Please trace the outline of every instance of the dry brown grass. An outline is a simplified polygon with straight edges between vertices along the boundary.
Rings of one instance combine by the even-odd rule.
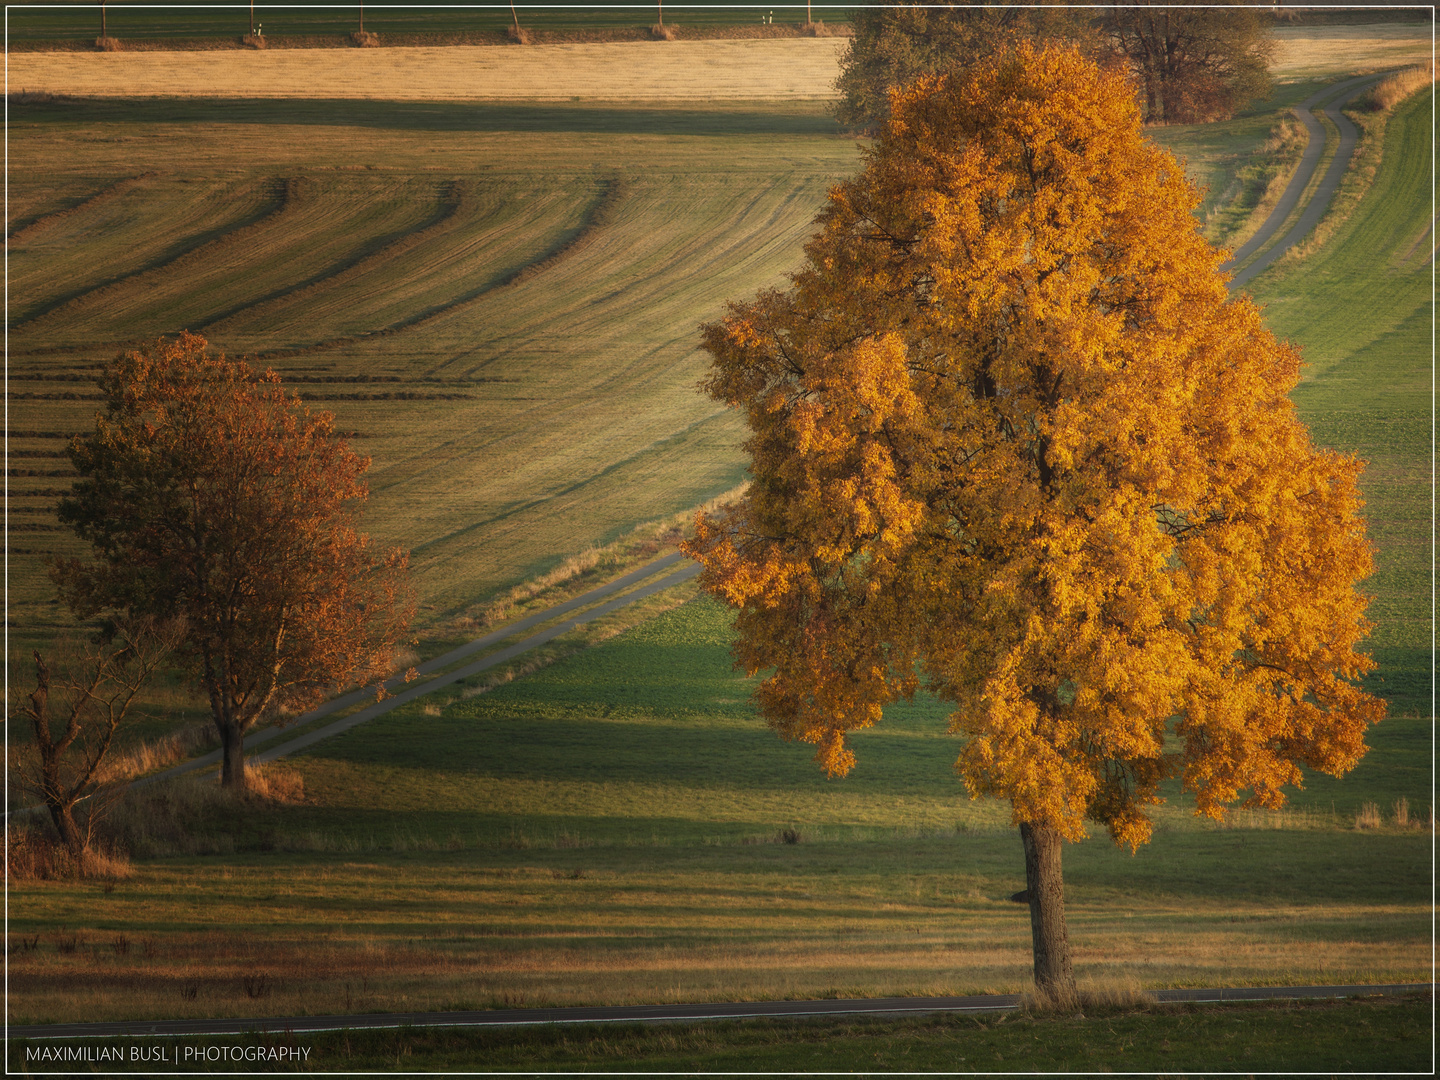
[[[96,49],[103,52],[117,52],[122,51],[122,45],[119,39],[108,36],[96,38],[95,45]]]
[[[1432,84],[1435,80],[1435,69],[1433,63],[1404,70],[1380,82],[1361,99],[1359,106],[1374,111],[1388,112],[1410,95]]]
[[[1383,823],[1377,803],[1366,801],[1356,813],[1354,818],[1355,828],[1360,830],[1380,828]]]
[[[661,41],[675,41],[678,35],[676,26],[666,26],[658,23],[651,26],[650,31],[651,36],[654,40]]]
[[[238,793],[219,785],[218,778],[187,775],[164,782],[129,789],[107,815],[101,827],[110,846],[143,857],[229,853],[235,849],[234,835],[224,831],[224,826],[245,820],[246,812],[272,806],[294,805],[304,801],[304,777],[292,768],[274,764],[246,765],[248,790]]]
[[[7,877],[14,881],[56,880],[83,878],[118,880],[130,877],[133,871],[129,858],[124,852],[109,844],[93,844],[77,859],[66,849],[47,822],[32,818],[27,820],[12,820],[7,826]]]
[[[214,725],[208,721],[189,725],[161,738],[134,746],[122,753],[111,754],[101,765],[97,778],[102,784],[132,780],[171,766],[214,748],[218,743]]]
[[[1134,978],[1112,977],[1098,980],[1078,980],[1075,994],[1065,994],[1033,986],[1021,994],[1020,1011],[1029,1015],[1066,1015],[1128,1011],[1152,1007],[1160,1003],[1153,993],[1142,988]]]
[[[1384,25],[1309,26],[1278,28],[1275,34],[1278,48],[1271,64],[1271,72],[1278,80],[1287,81],[1382,69],[1428,59],[1430,52],[1430,31],[1427,24],[1392,24]]]
[[[831,99],[844,38],[800,36],[793,24],[784,36],[750,39],[688,40],[685,31],[666,25],[667,49],[657,49],[654,40],[567,44],[540,42],[528,48],[393,46],[365,49],[363,53],[333,48],[286,48],[274,40],[264,52],[242,47],[232,38],[225,49],[189,52],[127,48],[122,56],[103,63],[92,54],[65,51],[12,53],[9,59],[11,86],[91,97],[145,95],[175,96],[419,100],[784,100]],[[353,49],[359,42],[336,38]]]

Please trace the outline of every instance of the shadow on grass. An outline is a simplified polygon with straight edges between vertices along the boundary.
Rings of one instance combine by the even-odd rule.
[[[824,102],[804,102],[779,105],[750,104],[653,108],[597,103],[552,104],[405,102],[338,99],[66,99],[42,101],[18,99],[10,104],[10,125],[127,124],[176,124],[213,123],[353,127],[403,131],[513,132],[669,136],[841,135],[841,129]]]

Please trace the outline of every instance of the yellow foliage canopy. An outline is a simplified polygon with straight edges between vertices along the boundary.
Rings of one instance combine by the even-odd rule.
[[[789,291],[767,291],[703,330],[713,364],[707,391],[748,415],[753,484],[739,505],[699,519],[688,550],[703,563],[705,588],[737,608],[737,662],[750,672],[771,671],[756,693],[759,709],[783,736],[818,744],[817,760],[834,776],[853,767],[845,733],[877,722],[885,705],[925,685],[956,705],[950,726],[965,739],[956,767],[971,793],[1009,799],[1016,821],[1050,825],[1075,840],[1089,817],[1132,848],[1148,839],[1159,782],[1178,774],[1204,814],[1219,817],[1233,800],[1277,808],[1304,765],[1338,775],[1354,766],[1385,706],[1353,685],[1372,663],[1354,648],[1367,629],[1359,583],[1372,569],[1356,485],[1360,462],[1313,446],[1287,395],[1298,379],[1298,354],[1268,331],[1249,297],[1228,298],[1219,252],[1200,237],[1192,212],[1199,198],[1171,154],[1144,140],[1132,87],[1066,49],[1021,47],[966,76],[925,80],[893,95],[891,119],[860,176],[835,188]]]

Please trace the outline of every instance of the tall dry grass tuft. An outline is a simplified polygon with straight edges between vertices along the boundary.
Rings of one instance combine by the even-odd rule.
[[[355,46],[364,48],[373,47],[378,47],[380,43],[378,34],[367,31],[356,31],[351,33],[350,39]]]
[[[674,41],[678,37],[677,33],[674,27],[660,24],[655,24],[650,27],[650,33],[653,40]]]
[[[247,34],[242,36],[241,40],[244,45],[250,48],[258,50],[263,50],[267,48],[266,40],[263,35],[253,34]]]
[[[1366,94],[1359,103],[1360,107],[1373,112],[1388,112],[1407,97],[1435,82],[1435,69],[1433,63],[1403,70],[1381,81]]]
[[[530,32],[526,28],[513,26],[507,28],[506,35],[507,39],[514,43],[524,45],[529,45],[533,43],[533,38]]]
[[[1052,992],[1035,987],[1021,994],[1020,1012],[1030,1015],[1072,1015],[1086,1012],[1103,1014],[1147,1009],[1160,1004],[1152,992],[1142,989],[1137,982],[1104,980],[1080,983],[1074,995]]]
[[[218,746],[218,738],[212,723],[204,722],[188,726],[154,741],[141,744],[122,753],[112,755],[102,764],[98,777],[101,782],[108,783],[132,780],[189,759]]]
[[[819,38],[832,36],[832,31],[820,20],[801,24],[800,29],[803,34],[813,37]]]
[[[220,785],[217,778],[188,775],[165,782],[129,789],[109,813],[103,829],[113,846],[143,857],[228,853],[236,849],[236,837],[232,827],[253,811],[304,802],[304,776],[292,769],[272,764],[257,766],[246,764],[247,791],[237,793]]]
[[[1382,818],[1377,804],[1373,802],[1364,802],[1355,815],[1355,828],[1359,830],[1374,829],[1380,828],[1382,824]]]
[[[1410,828],[1411,823],[1409,809],[1408,798],[1402,797],[1393,802],[1394,820],[1397,827],[1404,829]]]
[[[122,51],[122,44],[118,38],[107,36],[96,38],[95,44],[96,50],[107,52],[113,52]]]
[[[94,843],[77,860],[48,825],[39,821],[14,819],[7,824],[6,870],[10,880],[53,880],[83,878],[96,878],[114,880],[128,878],[132,872],[130,860],[123,850],[110,843]]]

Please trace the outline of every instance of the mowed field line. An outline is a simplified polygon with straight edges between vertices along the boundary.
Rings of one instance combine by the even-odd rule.
[[[284,197],[283,179],[278,186],[274,177],[215,177],[207,184],[178,187],[172,178],[154,172],[125,184],[112,198],[89,198],[69,212],[48,215],[8,245],[11,328],[40,325],[46,313],[83,300],[85,296],[182,260],[191,253],[252,228],[282,208]]]
[[[492,560],[500,564],[520,558],[537,533],[552,534],[606,522],[606,535],[618,527],[634,490],[676,493],[656,510],[675,513],[740,479],[739,428],[734,418],[695,391],[704,367],[695,345],[698,317],[720,315],[722,300],[773,278],[807,234],[825,182],[788,180],[769,182],[759,189],[696,179],[686,186],[711,214],[676,215],[676,180],[630,178],[610,223],[596,232],[593,242],[546,271],[442,314],[410,332],[360,341],[336,353],[353,370],[400,371],[405,363],[422,363],[426,378],[493,380],[476,389],[474,400],[447,406],[454,434],[434,440],[420,452],[392,458],[374,443],[372,525],[389,540],[388,495],[402,496],[416,571],[439,581],[451,578],[450,567]],[[456,474],[466,477],[463,489],[453,486]],[[677,457],[689,475],[676,475]]]
[[[302,306],[306,319],[328,307],[354,311],[356,304],[364,304],[371,326],[351,336],[317,341],[307,346],[276,353],[260,353],[262,360],[358,344],[359,339],[416,331],[432,321],[447,316],[497,290],[501,290],[555,269],[557,265],[593,242],[597,231],[607,222],[611,209],[622,196],[619,183],[612,180],[600,183],[598,191],[584,205],[571,208],[580,214],[566,223],[572,227],[553,235],[550,248],[536,252],[533,260],[480,280],[456,264],[473,250],[489,249],[484,237],[473,239],[450,259],[437,263],[435,252],[417,252],[425,276],[446,277],[452,282],[451,289],[461,288],[457,294],[442,301],[416,310],[411,296],[411,305],[396,322],[386,324],[380,312],[386,304],[397,304],[391,275],[405,279],[405,266],[390,259],[376,259],[367,280],[357,288],[340,292],[334,287],[351,285],[341,277],[327,283],[332,295],[315,304],[304,304],[308,297],[299,293],[286,297],[287,306]],[[250,320],[261,334],[274,323],[267,312],[260,312],[261,317]]]
[[[448,305],[513,274],[540,257],[574,225],[574,193],[558,187],[526,201],[513,200],[492,184],[461,205],[467,217],[450,228],[435,229],[443,200],[459,180],[438,183],[425,177],[377,182],[322,176],[277,180],[279,199],[270,212],[164,263],[104,284],[18,325],[29,351],[148,338],[185,329],[208,328],[219,345],[243,340],[248,346],[309,347],[328,336],[366,330],[387,317],[398,320]],[[274,308],[308,302],[306,318],[275,318]],[[247,326],[265,326],[264,334],[243,334]],[[240,318],[252,304],[263,309],[248,319]],[[242,331],[225,333],[229,319]]]

